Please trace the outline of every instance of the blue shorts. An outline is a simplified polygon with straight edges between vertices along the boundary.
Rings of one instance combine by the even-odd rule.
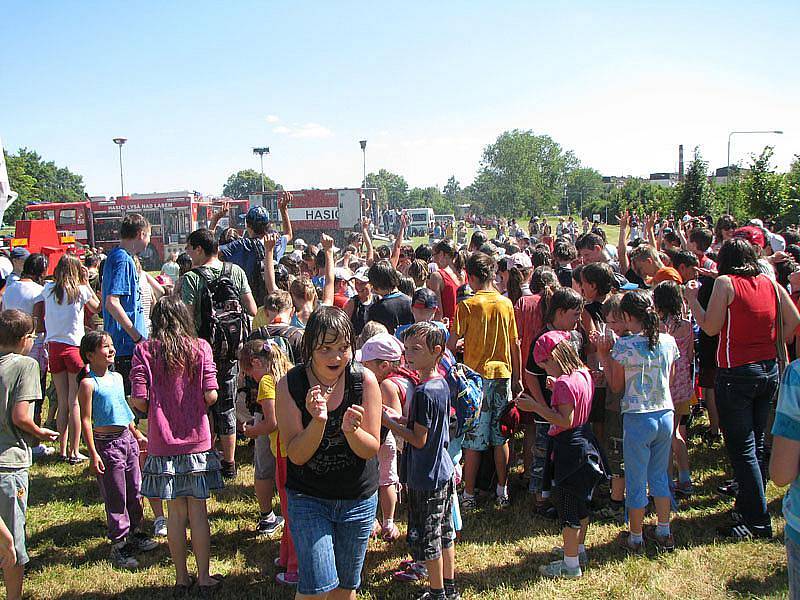
[[[328,500],[300,493],[287,489],[290,530],[294,543],[299,567],[299,581],[297,590],[300,594],[315,595],[326,593],[337,588],[356,590],[360,585],[364,560],[377,509],[377,493],[363,500]]]
[[[479,420],[475,427],[466,433],[461,447],[465,450],[472,450],[481,452],[491,447],[503,446],[508,440],[500,433],[500,417],[503,410],[508,403],[511,396],[510,378],[502,379],[483,379],[483,398]]]
[[[652,497],[671,497],[667,468],[671,454],[673,426],[673,410],[669,409],[654,412],[640,413],[623,413],[623,453],[625,469],[626,497],[626,507],[633,509],[641,509],[646,507],[648,503],[647,487]]]

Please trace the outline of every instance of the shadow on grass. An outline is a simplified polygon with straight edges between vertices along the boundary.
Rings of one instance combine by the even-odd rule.
[[[788,590],[788,572],[786,566],[782,566],[763,579],[755,579],[751,577],[742,576],[734,578],[727,583],[726,589],[738,595],[746,597],[759,597],[763,595],[767,592],[775,592]]]

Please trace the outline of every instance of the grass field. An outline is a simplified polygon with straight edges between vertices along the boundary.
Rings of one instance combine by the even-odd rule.
[[[673,524],[678,549],[669,555],[628,558],[615,544],[620,527],[609,523],[591,525],[587,542],[591,564],[580,581],[547,581],[539,577],[536,567],[549,559],[549,549],[561,540],[554,524],[531,516],[528,497],[519,487],[519,468],[512,477],[512,507],[499,513],[489,504],[465,518],[465,530],[456,547],[457,581],[465,599],[524,599],[538,597],[608,598],[786,598],[787,588],[786,562],[781,537],[784,523],[780,515],[780,492],[770,484],[768,494],[776,532],[775,540],[735,544],[715,539],[715,527],[725,522],[724,514],[732,502],[716,494],[716,487],[724,478],[722,449],[698,447],[699,436],[692,439],[692,457],[698,493],[678,514]],[[139,600],[170,598],[174,575],[166,543],[145,557],[138,572],[124,572],[113,569],[107,559],[109,547],[105,538],[105,516],[95,481],[84,467],[50,461],[32,467],[28,533],[31,556],[26,585],[27,596],[37,599],[120,598]],[[273,583],[272,562],[278,551],[278,541],[256,538],[254,529],[257,507],[252,489],[253,477],[250,448],[240,444],[237,455],[242,464],[238,479],[209,501],[212,535],[212,571],[228,576],[217,598],[292,598],[292,592]],[[378,540],[370,543],[360,598],[396,599],[414,597],[422,586],[394,582],[390,575],[400,560],[406,557],[403,540],[390,544]]]

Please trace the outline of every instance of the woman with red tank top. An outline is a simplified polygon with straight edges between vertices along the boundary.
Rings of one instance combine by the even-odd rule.
[[[452,241],[444,238],[433,247],[433,259],[439,269],[431,275],[426,285],[438,295],[442,316],[452,321],[455,314],[457,291],[462,282],[453,265],[456,254]]]
[[[800,315],[783,286],[777,286],[759,270],[758,260],[760,253],[757,247],[745,239],[735,237],[724,242],[719,252],[718,273],[707,309],[703,310],[697,300],[698,283],[694,280],[687,285],[687,297],[695,319],[704,332],[711,336],[719,334],[717,357],[719,366],[715,388],[721,428],[738,487],[733,524],[726,532],[732,538],[742,540],[757,537],[771,537],[772,529],[765,496],[766,474],[764,456],[764,434],[771,405],[777,393],[779,382],[777,363],[776,326],[779,293],[784,338],[791,338],[800,321]]]

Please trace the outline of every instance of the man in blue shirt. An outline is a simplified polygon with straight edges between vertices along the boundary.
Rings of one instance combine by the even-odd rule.
[[[130,376],[131,360],[135,345],[147,337],[137,270],[132,256],[141,252],[150,244],[151,225],[142,215],[133,213],[126,216],[120,226],[120,244],[108,254],[103,270],[102,289],[102,301],[104,309],[104,329],[111,337],[116,350],[115,369],[122,375],[126,390],[126,395],[130,395]]]
[[[253,206],[244,216],[246,228],[246,236],[231,242],[219,248],[219,259],[224,262],[229,262],[237,265],[244,270],[258,307],[263,306],[266,295],[266,288],[263,275],[264,241],[267,234],[271,232],[269,214],[265,208],[260,206]],[[288,208],[292,198],[289,192],[281,191],[278,202],[278,206],[281,216],[283,227],[283,234],[275,245],[274,260],[279,261],[285,253],[289,241],[294,236],[288,212]]]

